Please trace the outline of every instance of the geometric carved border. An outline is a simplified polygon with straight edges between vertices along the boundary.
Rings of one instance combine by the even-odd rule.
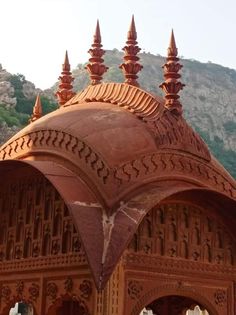
[[[145,266],[146,270],[153,271],[161,273],[172,273],[176,274],[179,272],[189,272],[189,270],[197,272],[202,272],[211,274],[212,277],[216,274],[221,274],[222,276],[226,276],[230,274],[236,274],[236,268],[230,265],[208,264],[202,262],[198,262],[181,259],[165,258],[152,255],[137,253],[128,253],[128,252],[123,255],[122,260],[125,265],[130,269],[139,267],[140,268]]]
[[[3,261],[5,262],[0,265],[0,270],[1,274],[7,273],[13,271],[25,271],[25,270],[29,271],[45,269],[45,266],[47,266],[47,269],[50,270],[55,268],[55,264],[58,267],[62,268],[71,267],[87,266],[87,262],[85,257],[84,254],[76,253],[71,253],[73,254],[62,255],[43,257],[39,257],[31,259],[8,261]]]
[[[102,181],[105,185],[108,175],[109,175],[108,168],[96,152],[89,147],[85,142],[78,139],[78,138],[64,132],[55,130],[41,130],[39,131],[33,132],[26,134],[10,143],[0,151],[0,160],[13,159],[18,156],[19,156],[21,151],[25,153],[33,149],[43,149],[46,151],[50,148],[56,149],[56,150],[70,153],[77,156],[77,157],[88,165]]]
[[[115,176],[121,186],[125,182],[127,183],[137,181],[142,178],[152,176],[156,173],[158,176],[173,177],[175,175],[182,177],[187,176],[196,179],[200,182],[204,181],[204,186],[206,181],[210,187],[218,190],[232,197],[236,197],[236,188],[232,181],[230,181],[227,177],[222,175],[219,171],[213,168],[209,163],[205,163],[194,157],[188,157],[184,154],[174,152],[161,152],[145,156],[140,159],[130,161],[116,168],[115,172]]]
[[[21,151],[25,153],[35,149],[46,151],[52,147],[57,151],[64,152],[74,155],[87,167],[91,170],[94,175],[100,180],[102,184],[106,184],[118,186],[127,185],[131,182],[142,182],[142,180],[156,174],[156,177],[169,176],[173,178],[174,174],[181,177],[185,176],[189,178],[196,179],[200,182],[204,182],[204,187],[207,183],[208,186],[226,194],[232,198],[236,198],[236,188],[232,181],[228,177],[223,175],[209,163],[204,163],[202,160],[179,153],[175,151],[169,152],[162,151],[130,161],[122,165],[118,165],[111,169],[104,160],[89,146],[84,142],[73,136],[64,132],[55,130],[41,130],[24,135],[10,143],[0,151],[0,160],[16,158],[19,156]]]

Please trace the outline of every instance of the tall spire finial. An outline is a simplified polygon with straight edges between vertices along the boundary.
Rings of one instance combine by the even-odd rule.
[[[170,41],[169,45],[168,50],[168,57],[177,57],[178,53],[178,48],[177,50],[174,34],[173,30],[172,28]]]
[[[29,123],[31,123],[42,117],[42,107],[40,98],[39,93],[36,98],[35,104],[33,108],[33,112],[29,120]]]
[[[90,76],[92,86],[101,83],[102,78],[103,74],[107,71],[108,67],[107,67],[103,64],[104,60],[102,58],[105,52],[101,47],[102,47],[101,40],[100,28],[99,24],[99,20],[97,20],[97,23],[93,41],[92,48],[90,48],[88,52],[91,56],[89,60],[89,62],[85,68],[88,72]]]
[[[165,93],[165,107],[169,110],[174,112],[175,114],[180,115],[182,114],[182,106],[179,100],[180,95],[179,97],[178,93],[186,85],[177,80],[182,76],[178,73],[182,66],[179,62],[178,64],[179,58],[177,57],[178,51],[176,46],[174,33],[172,29],[171,36],[166,61],[162,68],[164,69],[164,76],[165,80],[160,86]]]
[[[125,77],[125,83],[136,86],[139,86],[139,82],[138,84],[137,79],[138,78],[137,74],[143,67],[142,65],[138,63],[139,58],[137,55],[140,50],[141,50],[137,44],[137,36],[134,18],[134,16],[132,16],[132,18],[130,28],[128,32],[127,38],[126,45],[123,49],[125,53],[124,56],[124,63],[121,64],[120,67],[122,70]]]
[[[62,70],[61,75],[59,78],[60,81],[58,89],[55,95],[57,96],[58,102],[61,107],[63,105],[72,98],[75,94],[72,90],[73,88],[72,81],[73,83],[74,79],[71,74],[69,60],[67,51],[66,50],[64,62],[62,66]]]

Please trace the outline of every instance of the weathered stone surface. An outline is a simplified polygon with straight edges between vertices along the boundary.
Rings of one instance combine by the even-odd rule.
[[[31,82],[27,81],[27,82],[23,84],[23,93],[26,98],[31,99],[35,98],[38,93],[42,91],[40,89],[36,89],[34,84]]]
[[[0,143],[4,143],[5,140],[10,138],[16,133],[20,130],[20,128],[15,126],[16,127],[9,127],[5,124],[7,123],[4,123],[0,124]]]

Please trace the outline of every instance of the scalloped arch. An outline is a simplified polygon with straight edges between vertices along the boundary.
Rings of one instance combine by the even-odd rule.
[[[135,305],[132,310],[130,315],[139,315],[143,308],[155,300],[156,300],[162,297],[173,295],[181,296],[190,298],[194,300],[204,306],[208,312],[212,315],[220,315],[210,300],[206,298],[206,297],[189,286],[179,287],[179,285],[177,284],[166,284],[168,285],[158,286],[145,293],[144,294]]]

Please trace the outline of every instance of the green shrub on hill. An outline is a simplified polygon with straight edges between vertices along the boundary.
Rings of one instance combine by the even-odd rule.
[[[13,85],[15,92],[15,96],[17,100],[17,104],[15,108],[16,112],[25,114],[30,115],[32,114],[33,107],[35,102],[35,98],[29,99],[24,95],[23,90],[23,84],[27,82],[23,74],[17,74],[13,75],[9,78],[9,82]],[[43,110],[43,114],[46,114],[56,109],[57,108],[57,104],[44,96],[40,96],[41,101]]]
[[[0,105],[0,124],[5,123],[6,123],[8,127],[17,126],[22,126],[26,125],[29,119],[29,115],[23,113],[19,113],[14,109],[7,109],[4,107]]]
[[[204,140],[207,144],[210,150],[217,159],[218,161],[222,163],[228,172],[235,178],[236,178],[236,170],[235,166],[236,160],[236,152],[235,152],[231,150],[227,150],[224,148],[223,141],[216,136],[215,135],[214,141],[212,141],[207,133],[203,131],[198,128],[194,128],[198,133]]]
[[[17,112],[24,113],[30,115],[31,115],[33,106],[35,100],[26,98],[23,92],[23,86],[25,82],[26,84],[26,80],[23,74],[17,74],[16,75],[12,75],[9,79],[9,81],[12,85],[14,88],[15,92],[15,96],[17,100],[17,104],[15,108]]]

